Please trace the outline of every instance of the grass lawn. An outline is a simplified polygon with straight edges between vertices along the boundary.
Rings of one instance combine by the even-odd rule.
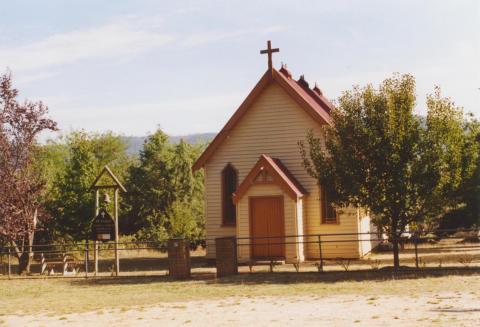
[[[0,280],[0,315],[47,313],[62,314],[108,309],[120,309],[139,308],[164,302],[213,299],[228,297],[249,297],[276,296],[280,297],[312,295],[322,297],[332,295],[351,294],[368,296],[385,295],[415,296],[419,294],[427,294],[445,291],[454,292],[480,292],[480,276],[478,271],[449,271],[439,276],[435,274],[405,275],[394,277],[389,273],[359,273],[355,272],[335,273],[267,273],[241,274],[230,278],[214,279],[209,276],[189,281],[172,281],[165,277],[145,277],[82,279],[67,279],[59,278]]]

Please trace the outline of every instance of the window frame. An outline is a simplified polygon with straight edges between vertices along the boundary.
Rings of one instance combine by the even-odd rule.
[[[326,194],[325,187],[319,186],[320,192],[320,200],[321,220],[321,224],[332,225],[336,225],[340,224],[339,219],[338,210],[330,204],[331,207],[332,206],[332,210],[334,211],[334,217],[327,217],[328,205],[327,201],[328,201]]]
[[[227,163],[221,172],[221,210],[222,220],[221,227],[229,227],[236,226],[237,221],[237,217],[236,206],[233,202],[233,194],[238,187],[238,171],[232,163]],[[234,188],[230,196],[231,205],[233,206],[233,214],[234,214],[233,218],[227,219],[226,215],[227,207],[226,198],[227,196],[225,188],[226,188],[225,174],[227,169],[231,169],[231,171],[235,173],[235,179],[234,184],[235,182]]]

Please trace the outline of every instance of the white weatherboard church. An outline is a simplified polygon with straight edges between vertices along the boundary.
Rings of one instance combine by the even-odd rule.
[[[352,234],[327,237],[322,236],[322,240],[352,240],[352,242],[332,242],[322,243],[322,258],[358,258],[369,252],[373,246],[369,235],[358,235],[372,230],[370,219],[361,209],[353,208],[334,209],[325,196],[324,189],[305,170],[298,143],[306,138],[307,131],[312,130],[316,137],[321,137],[321,125],[332,124],[330,113],[333,106],[317,86],[311,88],[303,76],[296,80],[283,64],[280,71],[272,67],[272,53],[280,51],[272,48],[269,40],[267,49],[260,52],[268,54],[268,68],[250,93],[193,166],[193,170],[204,169],[205,179],[206,232],[209,240],[207,247],[207,258],[215,259],[214,237],[238,236],[238,256],[239,262],[274,258],[288,262],[299,262],[310,259],[319,259],[320,253],[316,234]],[[364,241],[358,242],[359,237]]]

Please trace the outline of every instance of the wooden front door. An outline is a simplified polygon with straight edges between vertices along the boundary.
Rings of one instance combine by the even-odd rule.
[[[285,259],[284,244],[284,220],[283,197],[279,196],[273,196],[271,197],[251,197],[249,202],[250,208],[251,243],[251,252],[254,259]]]

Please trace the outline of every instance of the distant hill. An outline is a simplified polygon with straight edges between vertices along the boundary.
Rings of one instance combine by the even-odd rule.
[[[178,143],[182,138],[186,142],[192,144],[205,143],[209,142],[215,137],[216,133],[199,133],[197,134],[192,134],[180,136],[169,136],[171,143]],[[127,143],[127,154],[138,154],[142,148],[145,140],[146,140],[146,136],[126,136],[122,139]]]

